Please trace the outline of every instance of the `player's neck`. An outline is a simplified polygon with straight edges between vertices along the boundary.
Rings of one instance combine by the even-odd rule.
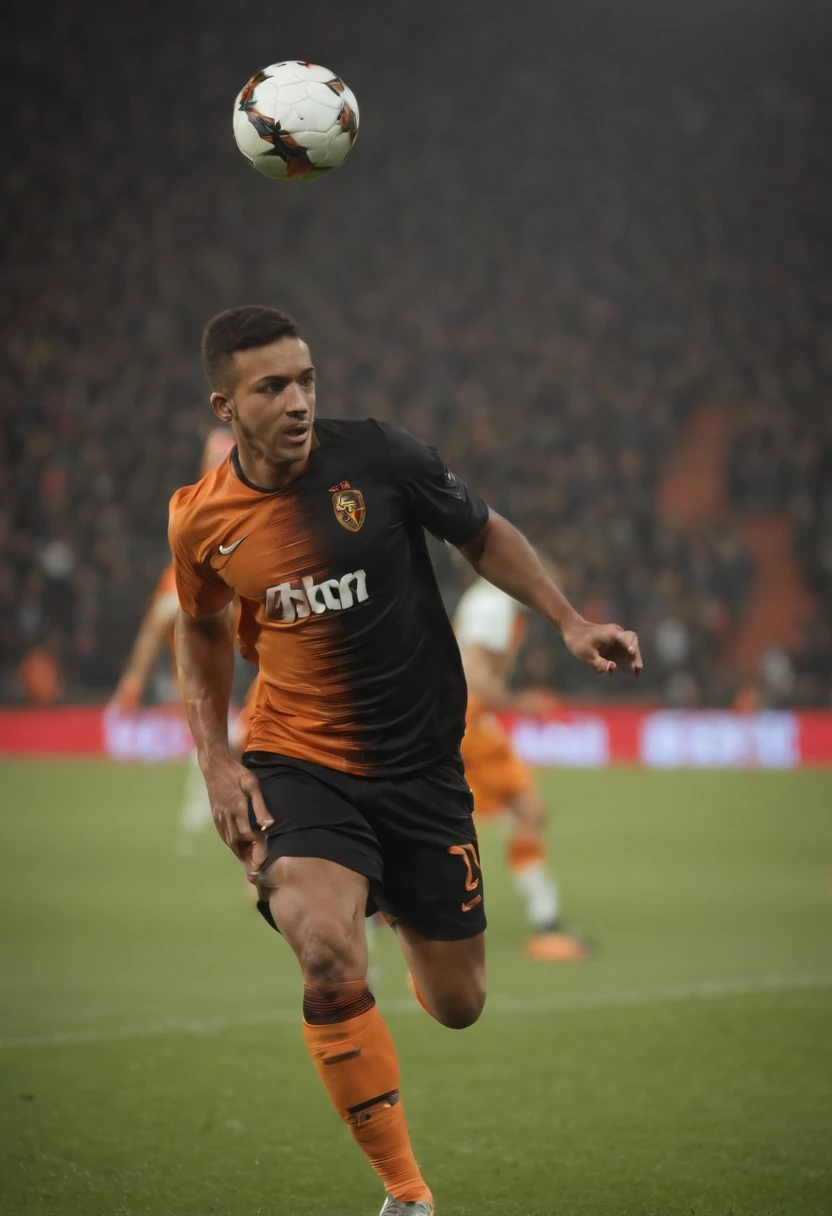
[[[290,484],[304,474],[308,467],[311,451],[301,460],[286,462],[279,462],[269,459],[266,455],[254,451],[238,441],[236,452],[236,471],[242,475],[242,479],[253,488],[268,492],[278,490]]]

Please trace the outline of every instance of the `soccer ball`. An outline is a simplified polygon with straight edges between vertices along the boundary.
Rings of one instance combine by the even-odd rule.
[[[281,180],[305,180],[330,172],[344,163],[357,136],[359,121],[358,107],[354,94],[337,75],[322,66],[300,61],[287,61],[270,65],[252,77],[240,92],[234,105],[233,126],[237,146],[255,168],[268,177]]]

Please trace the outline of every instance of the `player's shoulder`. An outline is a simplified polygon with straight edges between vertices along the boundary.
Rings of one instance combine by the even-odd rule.
[[[374,455],[382,455],[387,452],[392,438],[394,442],[398,433],[407,434],[389,424],[369,417],[361,419],[343,419],[321,418],[315,420],[315,433],[321,445],[330,448],[341,448],[362,449]]]
[[[216,468],[205,474],[197,483],[179,488],[170,499],[169,510],[170,526],[183,538],[198,532],[201,520],[221,506],[228,493],[229,461],[225,460]]]
[[[358,456],[377,469],[385,468],[392,473],[401,474],[412,466],[431,458],[429,446],[402,428],[374,418],[354,419],[316,419],[315,431],[321,445],[334,452],[340,449],[348,449],[353,457]]]
[[[372,418],[355,419],[327,418],[316,417],[314,425],[315,434],[322,445],[327,447],[378,446],[382,441],[378,423]]]

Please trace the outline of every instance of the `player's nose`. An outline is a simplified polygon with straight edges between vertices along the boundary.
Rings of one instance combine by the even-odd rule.
[[[306,395],[297,383],[287,386],[286,392],[286,412],[291,414],[295,417],[308,417],[310,413],[310,404]]]

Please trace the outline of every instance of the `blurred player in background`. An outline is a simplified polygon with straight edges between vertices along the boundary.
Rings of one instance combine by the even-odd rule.
[[[575,935],[566,931],[561,923],[558,888],[548,866],[545,837],[546,809],[531,772],[518,756],[495,714],[503,710],[538,716],[557,705],[554,696],[538,690],[513,692],[508,685],[525,632],[526,622],[522,605],[480,576],[464,591],[454,616],[454,629],[461,652],[468,688],[466,731],[461,748],[466,777],[474,795],[474,807],[478,820],[507,813],[511,823],[506,858],[515,888],[525,902],[527,918],[534,931],[525,948],[532,957],[547,961],[581,961],[589,957],[588,945]]]
[[[169,562],[157,584],[147,611],[141,623],[122,675],[110,701],[110,708],[117,710],[132,710],[140,704],[159,657],[166,646],[174,647],[174,629],[178,606],[173,562]],[[212,822],[210,803],[196,758],[192,753],[188,769],[179,820],[184,842],[194,833]],[[210,430],[205,442],[200,469],[201,476],[216,468],[228,455],[234,444],[234,434],[229,428],[216,426]],[[233,629],[233,614],[230,609],[229,627]]]
[[[159,579],[149,607],[142,621],[122,675],[110,701],[112,708],[131,709],[140,704],[158,658],[166,645],[173,645],[173,633],[178,607],[173,563],[169,562]],[[203,476],[222,462],[229,453],[234,444],[233,432],[228,427],[213,427],[206,438],[199,475]]]

